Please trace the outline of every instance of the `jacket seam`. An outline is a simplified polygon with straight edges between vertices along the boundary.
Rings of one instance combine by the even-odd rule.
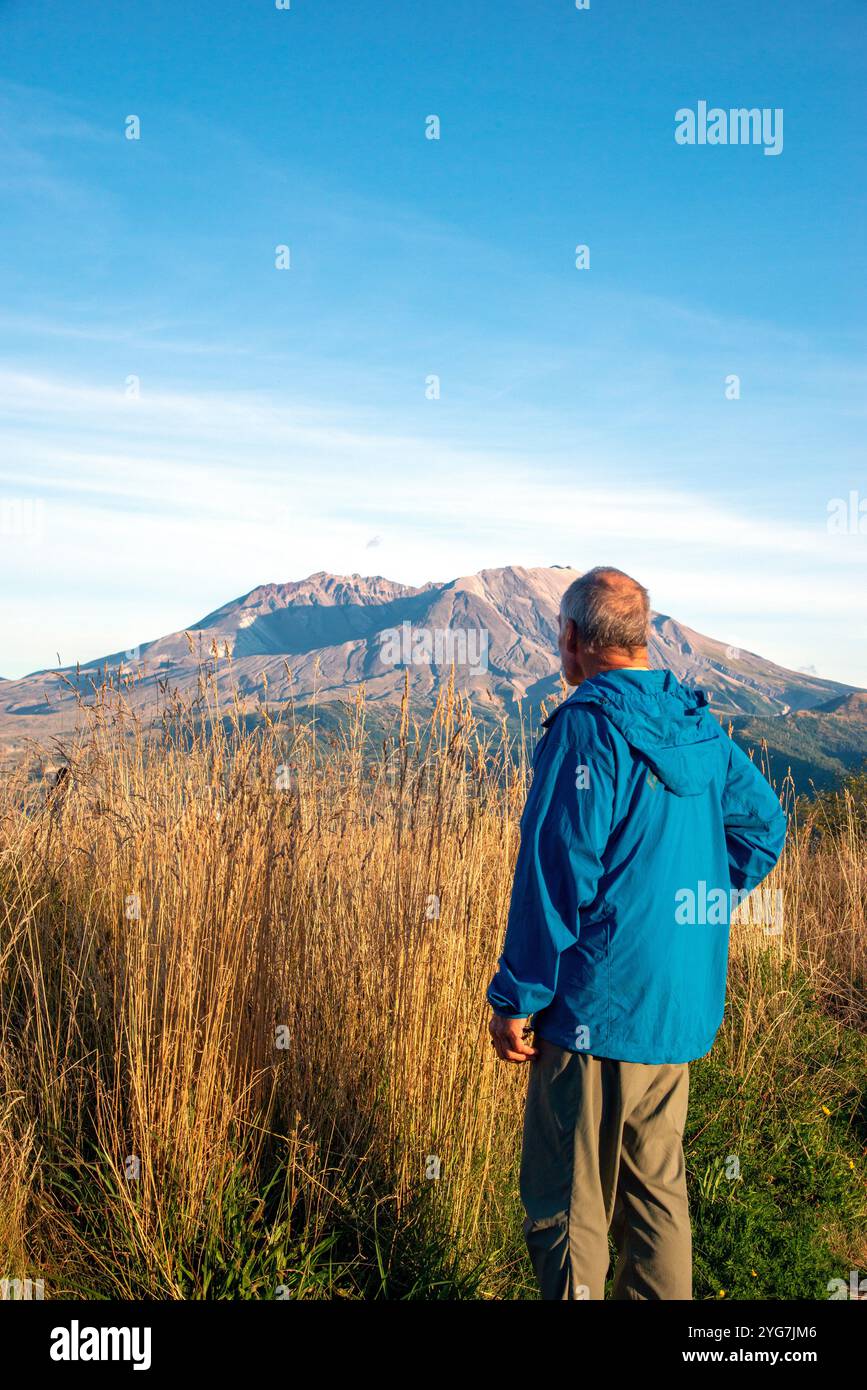
[[[606,936],[607,946],[606,955],[607,977],[607,1004],[606,1021],[607,1027],[606,1042],[606,1046],[609,1044],[612,1030],[611,1023],[611,983],[612,973],[611,950],[611,920],[609,916],[606,921]]]

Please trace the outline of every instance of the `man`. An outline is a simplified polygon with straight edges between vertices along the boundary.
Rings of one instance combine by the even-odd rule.
[[[560,610],[559,647],[566,681],[578,689],[546,720],[525,808],[504,950],[488,992],[492,1041],[501,1060],[518,1063],[532,1059],[525,1114],[520,1183],[528,1247],[544,1299],[602,1299],[609,1262],[609,1227],[617,1249],[612,1296],[630,1300],[691,1298],[691,1242],[682,1141],[687,1106],[689,1061],[708,1053],[722,1019],[725,996],[730,910],[772,870],[782,850],[787,825],[777,796],[747,756],[732,743],[711,713],[704,693],[684,688],[670,672],[648,669],[648,592],[620,570],[594,568],[567,588]],[[534,1047],[527,1041],[533,1017]]]

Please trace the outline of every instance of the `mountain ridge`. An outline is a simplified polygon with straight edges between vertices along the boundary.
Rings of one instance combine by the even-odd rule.
[[[328,703],[348,698],[363,684],[368,702],[385,707],[399,703],[407,677],[414,701],[429,704],[454,668],[455,684],[491,712],[513,713],[519,701],[558,700],[561,688],[557,647],[557,614],[562,593],[582,571],[565,566],[504,566],[415,587],[377,575],[336,575],[322,569],[298,580],[262,584],[213,610],[186,628],[76,666],[49,668],[2,684],[0,691],[0,745],[13,746],[21,739],[66,731],[77,711],[76,687],[84,696],[107,669],[133,676],[124,693],[132,706],[143,711],[166,689],[195,697],[200,662],[218,654],[215,679],[223,697],[233,691],[255,703],[264,699],[263,676],[269,705],[286,701]],[[652,613],[649,652],[651,667],[671,669],[678,679],[705,689],[719,718],[775,720],[817,709],[836,726],[867,722],[867,691],[788,668],[700,633],[670,615]]]

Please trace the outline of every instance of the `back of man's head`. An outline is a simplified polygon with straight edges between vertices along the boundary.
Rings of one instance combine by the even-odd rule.
[[[562,620],[574,622],[578,639],[588,651],[598,654],[613,650],[632,653],[647,647],[650,606],[648,591],[636,581],[615,567],[598,566],[590,570],[572,583],[566,591],[561,602]]]

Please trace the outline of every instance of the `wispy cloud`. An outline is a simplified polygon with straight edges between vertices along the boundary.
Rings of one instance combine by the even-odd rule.
[[[827,532],[825,515],[817,514],[814,525],[796,524],[781,511],[760,515],[754,508],[722,503],[707,489],[649,485],[638,472],[599,455],[576,469],[573,457],[549,451],[544,491],[540,496],[533,460],[520,450],[470,450],[431,434],[411,435],[337,408],[256,393],[142,391],[140,398],[128,397],[120,383],[116,389],[0,369],[0,409],[6,418],[4,478],[39,489],[61,488],[70,496],[103,491],[165,502],[167,480],[173,480],[172,497],[179,511],[201,485],[202,475],[230,475],[235,493],[248,496],[291,478],[294,493],[322,500],[322,474],[304,471],[327,457],[330,477],[340,485],[329,493],[328,506],[403,519],[428,511],[432,493],[437,494],[436,518],[472,525],[478,515],[504,522],[523,516],[534,497],[548,517],[570,516],[578,532],[710,547],[826,558],[829,563],[860,562],[860,551],[849,556]],[[400,486],[394,487],[394,469],[400,467]],[[596,480],[604,469],[607,481],[603,488]]]
[[[687,301],[603,274],[564,279],[575,237],[574,208],[545,225],[546,252],[531,257],[498,217],[470,215],[397,182],[402,192],[367,193],[335,165],[306,168],[300,144],[278,158],[209,110],[204,148],[200,112],[160,103],[163,140],[132,149],[93,119],[87,105],[26,86],[0,83],[0,143],[10,204],[21,214],[10,256],[20,258],[30,231],[63,213],[62,268],[49,262],[0,316],[16,359],[0,367],[0,496],[39,498],[45,505],[45,534],[4,537],[0,571],[17,591],[15,651],[0,654],[0,671],[52,660],[54,648],[87,657],[173,629],[265,579],[370,566],[415,583],[502,563],[622,563],[651,581],[667,607],[692,625],[762,614],[755,644],[774,657],[775,623],[801,620],[799,659],[823,666],[851,637],[863,608],[865,538],[828,536],[823,499],[863,468],[856,428],[864,413],[863,333],[837,337],[775,320],[741,296],[723,310],[718,296],[694,290]],[[295,272],[281,281],[270,266],[274,242],[292,235]],[[743,377],[743,401],[721,406],[728,371]],[[442,401],[424,402],[426,374],[442,375]],[[203,159],[173,164],[171,139]],[[214,174],[233,196],[214,203]],[[138,399],[124,392],[132,374],[141,381]],[[27,657],[37,643],[49,646],[41,661]]]

